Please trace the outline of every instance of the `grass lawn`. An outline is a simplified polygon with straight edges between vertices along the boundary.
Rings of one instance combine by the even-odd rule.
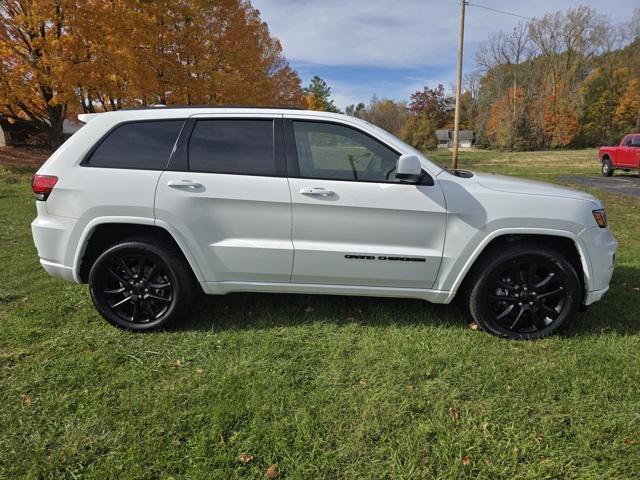
[[[279,479],[408,478],[640,479],[640,199],[591,190],[605,201],[614,234],[620,243],[618,265],[610,293],[553,338],[530,343],[506,341],[470,329],[463,308],[406,300],[316,296],[238,294],[205,300],[192,320],[171,331],[139,335],[119,331],[102,320],[92,307],[86,286],[69,284],[47,276],[38,263],[28,227],[36,211],[26,169],[0,169],[0,478],[133,478],[262,479],[272,464]],[[596,151],[578,151],[504,154],[493,152],[462,153],[462,167],[554,181],[556,175],[597,175]],[[432,158],[446,163],[449,154],[438,152]],[[253,456],[247,464],[238,460],[241,453]]]

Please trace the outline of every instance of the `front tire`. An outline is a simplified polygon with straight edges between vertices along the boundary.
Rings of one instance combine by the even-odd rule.
[[[601,169],[602,175],[606,177],[611,177],[614,173],[615,169],[614,169],[610,160],[608,157],[605,157],[602,162]]]
[[[193,301],[197,286],[188,265],[179,250],[150,239],[130,239],[110,247],[99,256],[92,266],[89,277],[89,284],[92,301],[99,312],[111,325],[133,331],[147,331],[165,327],[186,315]]]
[[[474,269],[471,279],[471,288],[468,300],[470,313],[476,322],[489,333],[511,339],[533,340],[549,336],[571,318],[579,309],[581,298],[581,284],[575,269],[562,255],[551,249],[537,244],[514,244],[508,247],[490,251]]]

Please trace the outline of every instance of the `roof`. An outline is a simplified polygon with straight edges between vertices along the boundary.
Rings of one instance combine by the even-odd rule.
[[[438,140],[446,140],[453,139],[454,134],[453,130],[448,130],[440,129],[435,131],[436,137],[437,135]],[[474,135],[472,130],[459,130],[458,135],[459,140],[473,140]]]
[[[468,130],[460,130],[459,133],[459,140],[473,140],[474,137],[473,132],[474,131]]]
[[[172,119],[183,119],[188,117],[214,115],[238,116],[247,115],[286,116],[291,117],[312,115],[316,117],[346,121],[359,124],[367,122],[357,118],[338,113],[308,110],[303,110],[296,108],[268,107],[245,107],[197,106],[189,106],[183,107],[174,106],[170,107],[160,107],[133,109],[125,109],[96,113],[80,114],[77,119],[86,124],[96,118],[109,119],[110,122],[119,122],[133,120]]]
[[[450,138],[450,134],[449,136],[450,131],[448,130],[436,130],[435,133],[439,141],[440,140],[447,140]]]

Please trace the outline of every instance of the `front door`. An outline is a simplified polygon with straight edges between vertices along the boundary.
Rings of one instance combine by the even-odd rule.
[[[618,166],[628,168],[633,168],[635,161],[635,149],[632,145],[633,135],[627,135],[623,140],[618,150]]]
[[[208,282],[289,282],[292,268],[293,250],[291,239],[291,209],[288,183],[285,173],[282,133],[282,120],[255,116],[246,116],[242,118],[193,118],[187,122],[168,170],[162,174],[157,187],[155,210],[156,219],[174,227],[190,248]]]
[[[443,253],[446,213],[443,193],[437,182],[433,185],[419,185],[402,183],[395,178],[394,172],[399,153],[360,130],[344,125],[319,121],[285,120],[287,140],[287,158],[293,215],[292,239],[294,246],[294,261],[292,282],[386,287],[431,288],[435,281]]]

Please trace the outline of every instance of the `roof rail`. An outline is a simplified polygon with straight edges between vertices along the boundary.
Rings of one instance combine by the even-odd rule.
[[[144,110],[160,108],[174,109],[193,108],[227,108],[250,109],[276,109],[299,110],[306,110],[298,106],[288,106],[284,105],[278,106],[269,106],[247,105],[233,104],[195,105],[173,105],[155,104],[150,106],[130,107],[123,108],[122,110]]]

